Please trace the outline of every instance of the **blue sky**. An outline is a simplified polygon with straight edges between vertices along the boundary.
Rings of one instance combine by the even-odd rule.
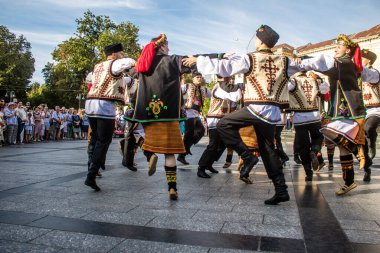
[[[188,1],[152,0],[0,0],[0,24],[6,26],[10,31],[19,35],[23,34],[32,45],[32,52],[36,62],[33,81],[44,82],[41,71],[45,64],[51,60],[51,53],[59,43],[73,36],[76,28],[75,19],[82,17],[87,8],[97,15],[108,15],[116,24],[125,21],[130,21],[139,27],[139,43],[143,45],[162,32],[167,34],[169,39],[170,53],[185,55],[195,53],[218,52],[233,52],[245,53],[249,42],[255,31],[262,24],[268,24],[280,34],[279,43],[286,43],[297,47],[311,42],[313,43],[333,38],[342,33],[350,34],[368,29],[380,23],[380,18],[378,14],[380,9],[380,0],[363,0],[359,1],[347,0],[316,0],[312,1],[290,0],[227,0],[212,0],[208,1],[192,0]],[[254,50],[254,40],[249,44],[249,51]]]

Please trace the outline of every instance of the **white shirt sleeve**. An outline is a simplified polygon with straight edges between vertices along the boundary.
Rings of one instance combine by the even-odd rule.
[[[238,91],[231,92],[227,92],[222,89],[218,87],[214,93],[214,96],[221,99],[227,99],[234,102],[238,102],[242,97],[242,94],[240,89],[236,90]]]
[[[325,55],[320,55],[320,56],[312,58],[302,60],[301,64],[298,66],[308,71],[313,70],[320,72],[324,72],[334,67],[335,61],[335,60],[333,57]]]
[[[237,74],[249,72],[248,71],[250,67],[250,63],[249,56],[245,54],[241,55],[233,55],[227,59],[211,59],[207,56],[197,56],[197,67],[198,71],[204,75],[211,74],[215,74],[224,77],[228,77]]]
[[[326,82],[322,82],[319,86],[319,92],[322,94],[326,94],[330,91],[330,87],[329,83]]]
[[[299,72],[303,69],[299,66],[301,65],[296,64],[293,59],[288,58],[288,64],[287,75],[290,77],[297,73],[298,72]]]
[[[115,60],[112,65],[111,70],[114,75],[117,75],[124,71],[124,70],[132,68],[135,65],[136,61],[130,58],[123,58],[121,59]]]
[[[289,81],[288,84],[288,90],[290,91],[294,91],[296,87],[296,84],[291,81]]]
[[[85,80],[87,84],[93,83],[92,82],[92,78],[93,72],[89,72],[91,73],[87,73],[89,74],[87,75]]]
[[[126,75],[123,79],[123,84],[125,88],[129,83],[131,83],[132,80],[131,77],[127,76]]]
[[[372,84],[376,84],[379,83],[379,77],[380,79],[379,72],[375,69],[371,69],[364,67],[363,66],[363,70],[361,74],[362,77],[362,81],[367,82]]]

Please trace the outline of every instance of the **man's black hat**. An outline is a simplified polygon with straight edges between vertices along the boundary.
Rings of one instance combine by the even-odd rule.
[[[280,35],[276,32],[270,27],[266,25],[261,25],[256,31],[256,36],[264,43],[268,46],[268,47],[273,48],[278,41],[280,36],[278,36]]]
[[[112,55],[110,54],[118,52],[123,51],[123,45],[120,43],[117,43],[109,45],[105,47],[104,46],[104,51],[106,55],[107,56]]]

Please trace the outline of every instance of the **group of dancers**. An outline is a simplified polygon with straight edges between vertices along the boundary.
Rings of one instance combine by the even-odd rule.
[[[342,195],[355,188],[353,154],[358,158],[361,169],[366,169],[365,181],[370,181],[371,158],[375,156],[376,129],[379,123],[380,111],[379,72],[371,67],[377,56],[369,50],[363,50],[345,35],[339,35],[336,41],[335,56],[322,55],[317,57],[289,57],[274,54],[272,50],[279,38],[279,34],[266,24],[256,30],[255,52],[244,54],[221,53],[186,56],[169,55],[169,44],[165,34],[161,34],[146,45],[137,61],[123,56],[123,46],[119,43],[105,47],[107,60],[96,65],[92,75],[92,86],[87,96],[86,107],[92,132],[88,150],[89,159],[86,185],[99,191],[96,179],[100,166],[104,163],[109,144],[111,143],[116,101],[127,101],[133,105],[133,110],[127,112],[128,133],[122,146],[123,165],[133,171],[138,170],[133,160],[136,148],[141,147],[147,159],[149,176],[156,172],[157,154],[165,154],[165,170],[170,200],[178,199],[176,160],[187,165],[186,156],[191,154],[191,147],[203,137],[204,131],[199,115],[206,97],[210,97],[210,106],[207,116],[209,143],[200,158],[197,175],[202,178],[210,178],[206,171],[217,173],[213,166],[227,147],[228,153],[226,167],[230,166],[233,149],[240,157],[240,179],[248,184],[252,183],[249,174],[261,157],[267,174],[275,189],[275,194],[263,202],[269,206],[290,200],[283,171],[284,162],[288,159],[279,140],[282,128],[281,119],[285,112],[292,112],[295,131],[295,151],[299,156],[306,174],[305,181],[313,181],[313,170],[320,170],[324,165],[321,151],[323,140],[330,147],[328,157],[330,162],[332,148],[337,146],[339,150],[344,186],[336,191],[336,195]],[[217,83],[210,92],[203,85],[203,75],[217,75]],[[193,82],[188,85],[183,82],[184,73],[192,74]],[[236,74],[244,74],[244,83],[236,84],[233,79]],[[322,101],[328,101],[329,108],[324,114],[320,112]],[[185,121],[185,131],[183,139],[180,130],[180,121]],[[328,77],[327,83],[317,73]]]

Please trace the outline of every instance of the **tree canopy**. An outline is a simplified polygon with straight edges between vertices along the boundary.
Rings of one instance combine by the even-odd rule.
[[[30,83],[30,80],[34,71],[34,59],[31,52],[31,46],[30,44],[23,35],[17,36],[5,27],[0,25],[0,98],[9,95],[10,91],[15,92],[16,97],[22,99],[26,97],[26,91]]]
[[[103,49],[106,45],[118,42],[122,43],[124,47],[124,52],[126,56],[136,58],[140,54],[141,48],[137,41],[139,29],[135,25],[130,22],[123,22],[119,24],[114,23],[108,16],[96,16],[89,10],[84,13],[82,18],[76,19],[77,27],[76,31],[73,36],[59,44],[52,53],[53,59],[56,63],[47,63],[43,71],[47,90],[54,91],[52,93],[56,95],[55,103],[70,106],[77,105],[76,96],[80,93],[87,93],[87,87],[84,81],[87,74],[92,71],[95,64],[106,59]]]

